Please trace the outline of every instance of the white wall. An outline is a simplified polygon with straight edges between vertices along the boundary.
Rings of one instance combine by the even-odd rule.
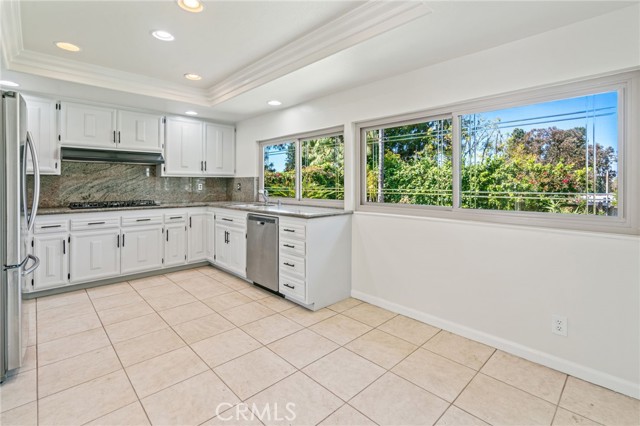
[[[640,239],[636,237],[424,218],[357,213],[353,217],[353,291],[354,295],[633,396],[640,397]],[[425,109],[471,99],[568,81],[638,67],[640,63],[640,8],[636,5],[613,13],[492,49],[356,88],[281,111],[242,122],[237,125],[238,172],[239,176],[256,176],[259,168],[256,141],[343,124],[345,128],[347,208],[355,208],[358,195],[354,190],[353,128],[355,122]],[[550,333],[551,314],[561,314],[569,317],[569,338],[559,337]]]

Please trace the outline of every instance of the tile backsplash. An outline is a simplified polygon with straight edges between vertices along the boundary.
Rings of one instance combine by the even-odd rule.
[[[155,166],[112,163],[87,163],[62,161],[61,176],[42,175],[41,183],[40,206],[44,208],[65,206],[72,202],[93,200],[98,201],[149,199],[162,203],[181,202],[254,201],[257,193],[257,178],[230,178],[160,177]],[[30,181],[28,188],[33,188]],[[238,182],[241,189],[237,190]]]

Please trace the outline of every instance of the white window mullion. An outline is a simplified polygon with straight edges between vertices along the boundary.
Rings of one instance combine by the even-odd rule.
[[[452,206],[453,210],[457,210],[460,209],[461,204],[461,169],[460,165],[461,161],[461,116],[454,113],[452,116],[452,179],[453,177],[452,188],[453,193]]]
[[[295,160],[295,180],[296,200],[299,201],[302,199],[302,176],[301,167],[302,163],[301,158],[302,158],[301,141],[299,138],[295,142],[296,157]]]

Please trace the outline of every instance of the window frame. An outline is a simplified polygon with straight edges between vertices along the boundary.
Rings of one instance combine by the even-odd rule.
[[[296,150],[295,159],[295,198],[281,197],[273,197],[269,196],[270,199],[289,204],[314,205],[326,207],[344,207],[344,200],[338,200],[302,198],[302,150],[301,148],[302,142],[311,139],[335,136],[342,136],[344,149],[344,126],[336,126],[315,131],[295,134],[266,140],[258,141],[259,161],[259,177],[258,190],[264,190],[264,147],[267,146],[293,142]],[[343,160],[342,166],[344,171],[346,161]]]
[[[633,140],[638,144],[638,125],[632,123],[630,117],[640,101],[637,87],[640,79],[640,73],[629,72],[582,81],[515,92],[457,103],[417,112],[355,123],[355,139],[357,160],[356,187],[359,191],[356,204],[356,211],[387,214],[420,216],[437,218],[566,229],[634,234],[638,234],[638,183],[634,182],[631,173],[632,152],[637,158],[640,147],[630,147]],[[474,114],[606,92],[618,91],[618,106],[618,216],[575,215],[558,213],[493,210],[462,208],[460,204],[461,190],[461,143],[460,136],[461,116],[468,114]],[[452,170],[453,207],[405,204],[367,202],[366,183],[366,131],[374,128],[389,127],[441,118],[448,115],[452,118]]]

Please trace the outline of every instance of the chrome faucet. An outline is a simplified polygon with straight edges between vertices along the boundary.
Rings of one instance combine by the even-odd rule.
[[[259,197],[261,194],[264,200],[265,204],[269,204],[269,197],[268,190],[264,189],[265,190],[259,190],[258,193]]]

